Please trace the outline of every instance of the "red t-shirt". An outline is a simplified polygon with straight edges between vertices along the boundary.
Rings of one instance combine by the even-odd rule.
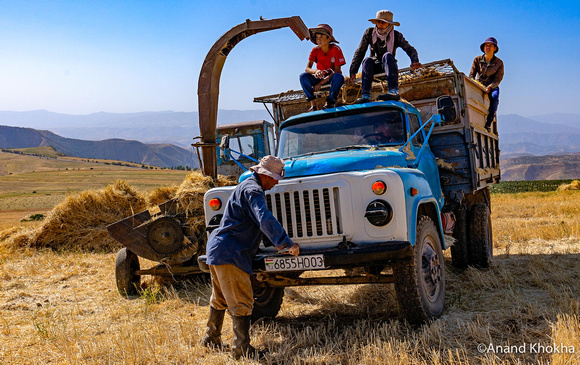
[[[332,44],[329,51],[326,55],[319,46],[315,46],[312,50],[309,56],[309,61],[315,62],[318,70],[334,69],[334,66],[341,66],[346,64],[344,56],[339,46]]]

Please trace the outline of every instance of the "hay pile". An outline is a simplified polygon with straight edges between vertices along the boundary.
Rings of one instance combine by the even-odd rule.
[[[219,175],[215,182],[211,177],[205,176],[200,171],[195,171],[188,174],[185,180],[178,188],[174,196],[178,201],[180,213],[185,214],[188,220],[189,225],[192,231],[199,236],[205,228],[204,207],[203,202],[204,194],[210,189],[216,187],[236,185],[237,183],[236,178],[232,176],[225,176]]]
[[[580,180],[574,180],[569,184],[563,184],[558,187],[557,191],[572,190],[580,190]]]
[[[101,189],[84,191],[68,197],[47,214],[46,219],[36,228],[13,227],[0,232],[0,244],[8,248],[47,248],[58,250],[109,252],[115,252],[123,246],[110,237],[106,229],[107,225],[147,209],[155,208],[166,200],[177,199],[179,206],[179,213],[186,216],[192,233],[204,238],[205,228],[203,198],[206,191],[214,187],[236,185],[236,178],[220,176],[215,182],[209,177],[204,176],[199,172],[191,172],[179,187],[175,186],[156,188],[147,196],[139,192],[126,181],[120,180]]]
[[[109,236],[105,226],[109,224],[146,209],[146,198],[124,180],[118,180],[113,184],[97,190],[89,190],[70,196],[50,211],[42,224],[35,229],[17,232],[6,239],[6,246],[17,247],[48,248],[62,250],[112,251],[119,248],[119,244]]]

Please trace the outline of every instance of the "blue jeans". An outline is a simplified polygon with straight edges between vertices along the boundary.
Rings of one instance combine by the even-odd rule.
[[[387,76],[388,89],[398,89],[398,67],[397,62],[393,55],[388,51],[383,57],[381,62],[375,58],[368,57],[363,61],[362,68],[362,94],[370,94],[373,79],[375,74],[385,72]]]
[[[496,113],[499,103],[499,87],[492,89],[488,95],[489,97],[490,103],[487,118],[486,125],[490,126],[493,121],[495,117]]]
[[[314,86],[322,80],[317,78],[311,74],[305,72],[300,75],[300,83],[305,94],[308,100],[310,101],[315,99],[314,92]],[[344,82],[344,76],[339,73],[335,73],[329,78],[330,86],[330,90],[328,98],[330,102],[335,103],[341,88]]]

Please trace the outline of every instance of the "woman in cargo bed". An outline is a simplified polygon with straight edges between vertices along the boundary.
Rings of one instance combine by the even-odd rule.
[[[491,131],[491,125],[495,117],[499,101],[499,83],[503,80],[504,70],[503,61],[495,55],[499,50],[497,40],[493,37],[489,37],[480,45],[480,49],[485,54],[475,57],[468,77],[475,78],[477,75],[477,80],[486,87],[486,92],[489,97],[490,103],[487,117],[485,127],[488,131]]]

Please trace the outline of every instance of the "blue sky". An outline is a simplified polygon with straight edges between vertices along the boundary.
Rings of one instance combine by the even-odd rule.
[[[279,1],[275,0],[203,1],[109,1],[0,0],[0,111],[24,111],[42,109],[67,114],[88,114],[97,112],[186,111],[197,111],[197,82],[201,66],[207,52],[218,38],[232,27],[249,19],[301,16],[307,26],[313,27],[320,23],[330,24],[347,60],[345,74],[364,30],[368,27],[377,10],[388,8],[402,25],[397,28],[417,50],[422,63],[451,58],[459,70],[468,73],[473,58],[480,53],[479,44],[490,35],[499,40],[499,56],[505,62],[505,78],[501,85],[499,114],[515,113],[526,116],[555,112],[580,113],[580,3],[576,1],[450,1]],[[220,87],[220,108],[245,110],[264,108],[252,101],[254,96],[262,96],[299,88],[298,75],[304,70],[312,43],[299,40],[289,28],[253,35],[239,43],[229,56],[223,70]],[[411,61],[400,49],[397,55],[400,67],[407,67]]]

